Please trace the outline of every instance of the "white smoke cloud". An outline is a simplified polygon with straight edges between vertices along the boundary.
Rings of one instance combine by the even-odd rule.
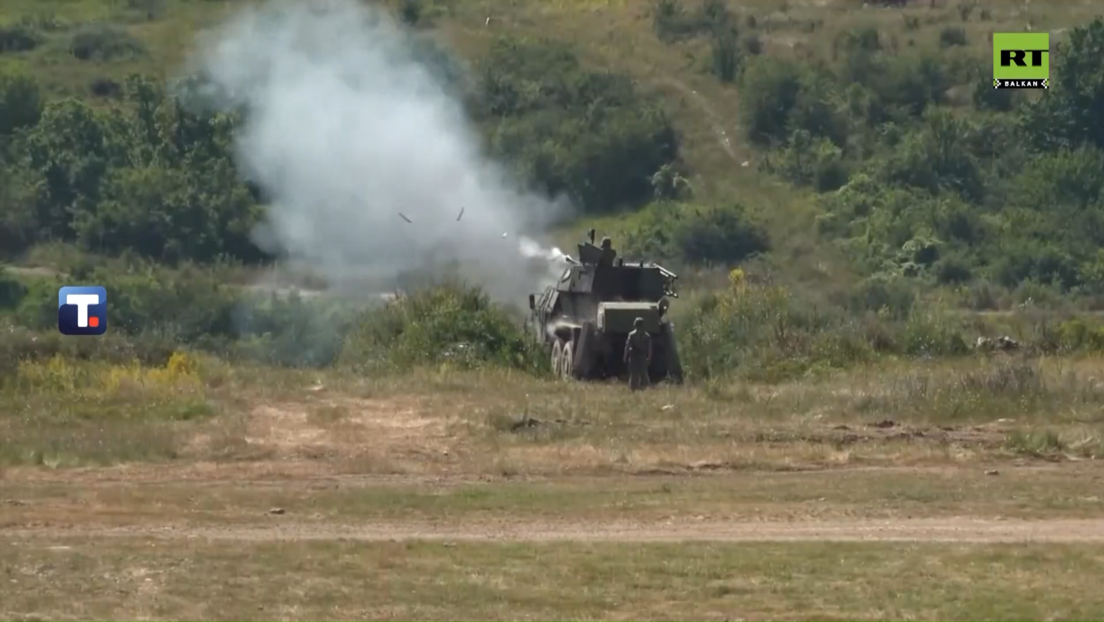
[[[272,199],[264,227],[257,232],[257,241],[273,251],[281,251],[326,279],[332,287],[349,291],[393,287],[402,273],[459,261],[461,275],[485,287],[492,296],[517,302],[546,283],[534,281],[563,270],[562,253],[536,242],[551,222],[563,216],[570,206],[520,190],[503,168],[481,154],[481,141],[458,102],[428,68],[414,60],[410,46],[412,35],[383,11],[348,0],[285,2],[246,9],[207,35],[195,59],[220,89],[251,110],[236,147],[240,166]]]

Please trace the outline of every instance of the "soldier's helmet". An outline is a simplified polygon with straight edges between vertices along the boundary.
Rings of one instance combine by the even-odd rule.
[[[644,321],[642,317],[637,317],[634,321],[634,328],[638,329],[643,327]]]
[[[611,241],[609,237],[604,237],[601,242],[601,248],[605,250],[611,249]]]

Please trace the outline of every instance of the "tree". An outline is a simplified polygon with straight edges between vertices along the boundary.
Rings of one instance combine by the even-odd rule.
[[[9,136],[19,129],[35,125],[40,119],[43,107],[43,98],[37,83],[32,77],[21,73],[0,74],[0,137]]]
[[[1070,30],[1069,42],[1052,55],[1051,80],[1052,88],[1037,103],[1027,106],[1023,114],[1023,129],[1036,149],[1051,151],[1066,148],[1074,148],[1087,143],[1104,149],[1104,63],[1099,59],[1104,58],[1104,19],[1097,17],[1092,23]]]

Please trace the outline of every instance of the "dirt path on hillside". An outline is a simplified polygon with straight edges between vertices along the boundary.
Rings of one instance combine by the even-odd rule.
[[[712,131],[716,138],[719,145],[734,163],[740,164],[739,160],[735,153],[723,116],[716,110],[709,100],[685,83],[675,77],[664,76],[654,79],[655,83],[674,88],[695,102],[700,111],[708,118]]]
[[[592,542],[652,543],[694,541],[731,542],[868,542],[993,543],[1030,542],[1104,543],[1104,519],[1022,521],[961,518],[882,520],[775,522],[699,522],[675,521],[656,523],[565,521],[559,522],[497,522],[484,520],[468,522],[371,521],[354,524],[313,523],[284,521],[281,516],[272,516],[267,526],[190,527],[186,525],[138,526],[115,528],[67,527],[0,529],[0,539],[37,539],[133,537],[255,542],[340,540],[369,541],[434,540],[439,541],[504,542]]]

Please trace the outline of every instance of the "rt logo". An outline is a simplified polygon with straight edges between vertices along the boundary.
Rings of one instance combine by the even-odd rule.
[[[61,333],[65,335],[102,335],[106,332],[107,324],[106,304],[107,300],[106,289],[100,286],[64,286],[59,289],[58,320],[58,326]]]
[[[992,37],[993,45],[993,88],[1049,89],[1049,33],[994,33]]]

